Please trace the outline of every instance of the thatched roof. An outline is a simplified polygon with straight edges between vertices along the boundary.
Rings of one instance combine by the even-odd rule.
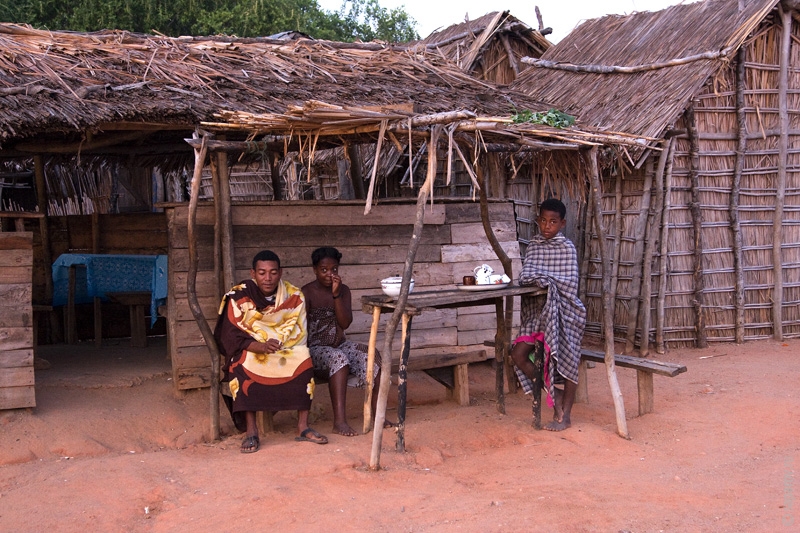
[[[481,79],[486,79],[501,83],[510,83],[526,66],[518,61],[523,57],[540,57],[552,44],[539,32],[513,16],[507,11],[489,13],[475,20],[469,20],[434,32],[424,39],[411,44],[438,50],[466,71]]]
[[[145,132],[181,138],[200,123],[232,122],[227,131],[242,138],[255,133],[286,133],[324,129],[331,134],[358,134],[358,125],[371,124],[367,130],[374,131],[382,121],[460,111],[449,123],[468,117],[487,117],[492,128],[505,130],[515,109],[542,111],[551,107],[533,98],[474,79],[437,53],[417,48],[392,47],[381,43],[338,43],[305,39],[296,40],[213,38],[171,38],[110,31],[88,34],[43,31],[12,24],[0,24],[0,157],[23,153],[48,153],[46,141],[74,143],[58,151],[85,151],[116,142],[99,140],[102,134],[122,130],[127,134],[117,134],[120,142]],[[510,143],[521,134],[558,141],[614,142],[602,132],[564,131],[537,125],[523,125],[502,133]],[[352,119],[353,110],[361,115],[355,124]],[[347,110],[331,118],[334,109]],[[34,137],[36,142],[19,143]]]
[[[530,68],[511,86],[537,98],[554,103],[563,111],[580,116],[584,125],[650,137],[660,137],[666,127],[675,121],[706,81],[736,54],[736,50],[774,8],[779,0],[751,0],[739,11],[740,0],[707,0],[703,2],[673,6],[657,12],[642,12],[625,16],[611,15],[584,22],[556,45],[548,50],[540,60],[560,64],[609,67],[613,66],[634,67],[656,64],[703,54],[711,59],[700,59],[673,66],[632,73],[597,73],[565,71],[554,68]]]
[[[82,132],[117,122],[195,125],[222,110],[279,113],[313,99],[337,104],[366,106],[411,105],[422,114],[461,109],[492,115],[509,115],[514,106],[545,110],[545,106],[521,94],[519,102],[512,102],[510,96],[470,77],[436,54],[394,48],[377,43],[351,45],[304,39],[289,42],[265,39],[196,38],[190,39],[135,35],[123,31],[86,34],[41,31],[10,24],[0,25],[0,143],[46,132]]]

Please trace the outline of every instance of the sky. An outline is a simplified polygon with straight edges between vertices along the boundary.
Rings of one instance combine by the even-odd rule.
[[[595,18],[608,14],[629,14],[635,11],[656,11],[672,5],[680,4],[682,0],[498,0],[490,3],[485,0],[378,0],[381,6],[391,9],[402,6],[417,23],[417,31],[423,38],[441,27],[445,27],[464,21],[467,15],[473,20],[489,12],[508,10],[513,16],[534,28],[539,28],[534,6],[539,6],[545,27],[552,27],[554,32],[546,37],[553,43],[558,42],[583,20]],[[320,7],[329,11],[338,11],[342,4],[342,0],[317,0]],[[697,0],[685,0],[685,4]]]

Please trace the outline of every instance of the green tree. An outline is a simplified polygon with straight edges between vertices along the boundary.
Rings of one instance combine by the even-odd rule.
[[[400,42],[418,38],[415,28],[415,21],[401,8],[389,10],[380,6],[377,0],[345,0],[338,12],[329,12],[320,8],[316,0],[0,0],[0,17],[7,21],[30,24],[35,27],[86,32],[107,29],[118,29],[144,33],[158,32],[169,36],[222,34],[243,37],[267,36],[284,31],[296,30],[317,38],[349,42],[355,40],[370,41],[376,39],[393,42]]]

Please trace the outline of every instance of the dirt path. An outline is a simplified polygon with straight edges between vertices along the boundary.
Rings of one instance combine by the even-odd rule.
[[[325,386],[318,389],[316,427],[330,436],[326,446],[294,442],[292,415],[281,412],[276,418],[277,432],[264,438],[259,453],[240,455],[238,434],[206,445],[208,392],[174,393],[162,345],[134,355],[115,347],[103,348],[102,360],[51,353],[53,368],[37,373],[37,409],[0,413],[0,531],[236,531],[275,528],[279,531],[615,531],[800,531],[800,475],[800,340],[779,343],[766,341],[742,345],[714,345],[706,350],[673,350],[663,358],[687,365],[688,372],[671,379],[655,376],[655,413],[636,418],[636,372],[618,369],[628,414],[630,442],[616,436],[613,409],[602,367],[589,371],[590,403],[575,405],[572,429],[557,434],[532,429],[529,399],[519,394],[507,396],[507,415],[497,414],[493,399],[494,374],[489,364],[470,367],[472,406],[463,408],[444,400],[444,389],[421,373],[411,376],[406,454],[395,453],[393,431],[384,432],[381,472],[367,471],[372,435],[347,438],[330,434],[330,404]],[[352,423],[357,421],[362,393],[351,389],[349,411]]]

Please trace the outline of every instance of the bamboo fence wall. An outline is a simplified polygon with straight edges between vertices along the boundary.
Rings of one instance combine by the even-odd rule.
[[[698,344],[698,324],[708,341],[737,341],[737,313],[743,316],[743,341],[775,337],[773,301],[781,301],[781,336],[800,337],[800,67],[797,23],[793,23],[787,96],[788,142],[784,159],[781,155],[780,93],[779,86],[782,30],[779,21],[763,26],[744,48],[743,119],[746,128],[738,194],[735,187],[738,143],[737,62],[733,62],[705,85],[692,104],[698,152],[693,162],[691,115],[682,115],[673,128],[682,133],[676,137],[674,154],[667,164],[664,188],[666,207],[655,205],[658,153],[653,154],[641,169],[621,179],[605,176],[601,214],[609,239],[619,244],[613,268],[616,281],[615,338],[639,345],[644,337],[654,342],[658,323],[662,320],[664,341],[670,346],[689,346]],[[599,336],[601,284],[596,235],[591,234],[586,275],[587,334]],[[654,252],[650,261],[650,323],[642,335],[642,306],[637,307],[646,283],[636,283],[643,273],[642,252],[651,240]],[[695,223],[702,228],[699,236],[700,278],[696,279]],[[737,261],[743,282],[743,302],[737,306]],[[738,253],[735,243],[737,221],[731,214],[734,203],[742,243]],[[776,280],[774,258],[779,248],[781,280]],[[660,293],[662,267],[666,270],[664,294]],[[661,257],[661,240],[666,233],[666,257]],[[699,206],[699,221],[692,213],[693,198]],[[698,317],[696,301],[702,299],[702,317]],[[660,222],[666,208],[666,229]],[[649,212],[646,225],[639,218]],[[776,217],[780,217],[778,233],[775,226]],[[780,177],[785,163],[785,182]]]

